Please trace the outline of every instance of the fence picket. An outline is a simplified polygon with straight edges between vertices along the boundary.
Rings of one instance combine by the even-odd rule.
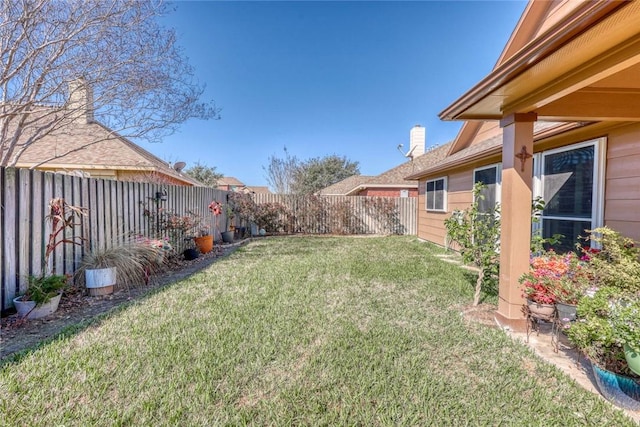
[[[3,303],[5,306],[12,305],[12,300],[16,294],[16,276],[17,272],[16,265],[16,237],[15,228],[16,214],[18,207],[16,200],[17,180],[18,171],[13,168],[6,168],[4,178],[4,189],[3,194],[4,200],[2,204],[5,230],[3,242],[3,261],[2,272],[4,277],[2,281],[3,285],[4,293]]]
[[[27,169],[19,169],[19,189],[17,206],[19,207],[18,224],[18,262],[17,293],[25,292],[28,284],[29,266],[29,241],[31,237],[30,226],[31,226],[30,213],[31,202],[30,197],[31,188],[30,171]]]

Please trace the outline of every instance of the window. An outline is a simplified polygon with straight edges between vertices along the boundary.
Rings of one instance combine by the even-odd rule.
[[[426,182],[425,196],[426,202],[426,210],[437,211],[446,211],[446,178],[443,177],[438,179],[432,180]]]
[[[409,196],[409,190],[405,189],[401,189],[400,192],[400,197],[403,198],[408,198]]]
[[[486,187],[481,192],[483,199],[479,201],[479,211],[483,213],[493,213],[496,205],[500,200],[501,166],[497,164],[474,170],[474,185],[479,182],[483,183]]]
[[[541,196],[545,202],[545,208],[541,216],[541,221],[537,226],[542,228],[542,237],[547,238],[559,233],[563,236],[559,245],[554,245],[555,251],[566,252],[574,249],[579,237],[586,235],[585,230],[595,228],[602,225],[602,184],[603,166],[599,159],[603,159],[604,141],[597,140],[540,153],[535,164],[535,177],[538,182],[534,196]]]

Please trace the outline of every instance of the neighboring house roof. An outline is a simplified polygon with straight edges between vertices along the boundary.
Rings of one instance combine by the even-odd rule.
[[[247,187],[249,191],[249,192],[259,194],[271,194],[269,187],[265,186],[250,186],[252,187]]]
[[[403,163],[376,176],[369,176],[355,175],[347,178],[320,191],[319,194],[324,195],[350,195],[371,188],[398,188],[402,189],[411,188],[417,188],[418,184],[415,180],[407,179],[407,176],[424,169],[439,163],[444,159],[450,147],[451,142],[432,148],[424,154],[417,156],[412,160]]]
[[[351,192],[356,187],[374,177],[371,176],[357,175],[353,175],[345,179],[323,189],[319,191],[319,194],[324,195],[345,195]]]
[[[232,186],[243,187],[246,185],[245,184],[241,182],[241,181],[234,177],[225,176],[225,177],[220,178],[218,181],[218,186]]]
[[[418,187],[417,181],[407,179],[408,176],[418,171],[439,163],[444,159],[452,142],[447,143],[433,148],[423,154],[416,157],[411,161],[406,162],[379,175],[366,183],[367,187],[384,186],[407,187]]]
[[[44,168],[88,171],[100,169],[162,174],[187,185],[202,186],[200,182],[175,170],[167,163],[119,134],[96,121],[87,123],[80,121],[75,121],[63,130],[45,136],[33,142],[20,157],[16,166],[29,168],[40,166]]]

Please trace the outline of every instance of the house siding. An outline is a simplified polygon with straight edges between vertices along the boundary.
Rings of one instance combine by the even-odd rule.
[[[607,131],[605,135],[607,139],[607,155],[605,171],[604,208],[604,224],[635,240],[640,242],[640,124],[633,124]],[[446,234],[443,221],[456,209],[463,210],[470,206],[472,199],[471,195],[473,175],[473,168],[478,167],[477,163],[464,170],[448,174],[444,173],[420,179],[418,210],[418,237],[442,246]],[[426,181],[443,176],[448,176],[447,213],[426,212],[424,194]],[[582,134],[580,139],[564,139],[562,146],[570,145],[585,140],[594,139],[604,135],[597,132],[589,135]],[[554,143],[554,148],[560,146]]]
[[[635,240],[640,242],[640,124],[635,124],[613,130],[608,134],[605,194],[605,204],[604,221],[606,225]]]
[[[425,191],[426,181],[444,176],[442,175],[427,177],[419,181],[418,214],[418,237],[436,244],[441,245],[445,245],[446,230],[444,224],[444,220],[450,217],[451,213],[457,209],[462,210],[470,206],[472,199],[473,173],[473,169],[457,171],[447,175],[447,205],[446,212],[439,212],[427,211],[425,207]]]

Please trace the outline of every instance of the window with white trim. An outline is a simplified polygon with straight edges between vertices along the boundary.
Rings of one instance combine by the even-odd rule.
[[[474,185],[480,181],[485,186],[481,193],[482,197],[478,204],[480,213],[493,213],[495,210],[496,204],[500,202],[501,192],[501,164],[495,164],[475,169],[473,179]]]
[[[426,211],[439,211],[443,212],[446,211],[446,196],[447,178],[443,177],[437,179],[426,181],[425,195],[426,205]]]
[[[539,153],[534,157],[534,198],[541,196],[545,203],[540,222],[533,227],[542,227],[542,237],[547,238],[557,234],[563,235],[559,244],[553,246],[556,251],[565,252],[575,249],[575,244],[579,241],[578,237],[587,235],[585,230],[596,228],[603,224],[604,175],[604,165],[606,140],[603,138]]]

